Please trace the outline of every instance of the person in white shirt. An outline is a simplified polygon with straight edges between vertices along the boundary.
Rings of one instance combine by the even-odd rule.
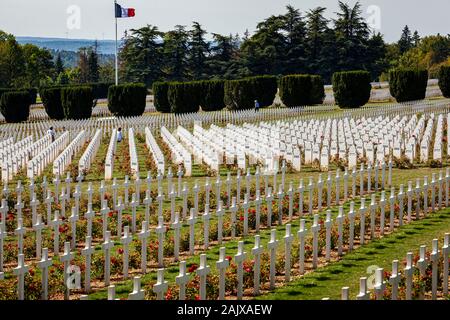
[[[121,142],[123,138],[122,129],[120,128],[118,128],[117,135],[117,142]]]
[[[56,133],[55,132],[53,127],[50,127],[47,132],[47,135],[48,133],[51,137],[53,143],[55,140]]]

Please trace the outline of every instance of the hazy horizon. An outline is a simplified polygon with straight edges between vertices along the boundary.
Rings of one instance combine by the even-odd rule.
[[[196,20],[210,33],[233,34],[238,33],[242,35],[247,28],[252,34],[255,30],[257,23],[270,16],[284,13],[286,5],[291,4],[303,13],[320,5],[327,8],[325,16],[333,19],[338,8],[338,0],[298,0],[284,1],[262,0],[228,0],[227,2],[214,0],[194,0],[188,5],[183,0],[156,0],[149,2],[138,0],[122,0],[117,2],[125,7],[134,7],[136,11],[136,18],[119,19],[119,39],[123,35],[125,30],[141,27],[150,24],[158,26],[161,31],[171,30],[177,24],[189,26]],[[39,37],[68,39],[107,40],[114,39],[113,0],[97,0],[93,2],[89,0],[42,0],[38,1],[20,0],[2,0],[3,5],[0,11],[0,29],[20,37]],[[387,42],[398,41],[403,26],[408,25],[412,31],[417,30],[421,36],[440,33],[449,34],[447,18],[450,7],[450,3],[440,0],[416,1],[398,0],[361,0],[364,17],[374,16],[366,10],[372,5],[379,6],[381,27],[377,30],[384,35]],[[67,13],[67,9],[74,5],[80,9],[80,28],[67,28],[67,21],[76,12]],[[355,1],[345,1],[353,5]],[[35,23],[38,19],[45,22]],[[438,5],[441,10],[436,10]]]

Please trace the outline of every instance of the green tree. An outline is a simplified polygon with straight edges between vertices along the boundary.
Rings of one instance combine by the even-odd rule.
[[[407,24],[403,29],[402,32],[400,39],[398,42],[399,50],[400,48],[400,53],[402,54],[414,47],[414,42],[412,37],[411,32]]]
[[[98,44],[97,46],[97,41],[96,41],[94,46],[89,48],[88,51],[88,61],[87,59],[88,67],[88,82],[94,83],[99,81],[99,60],[97,50]]]
[[[197,80],[206,79],[208,71],[207,68],[207,58],[210,50],[208,42],[205,40],[205,36],[206,32],[198,22],[193,22],[192,28],[189,32],[190,37],[189,48],[190,48],[189,53],[188,61],[189,71],[190,75],[193,80]]]
[[[61,73],[65,70],[63,61],[60,52],[58,52],[55,63],[55,67],[56,75],[62,74]]]
[[[54,79],[56,74],[55,71],[55,66],[53,62],[53,57],[50,52],[46,49],[42,49],[34,45],[30,44],[26,44],[22,47],[25,63],[26,61],[26,66],[25,70],[26,76],[26,85],[30,87],[38,87],[40,84],[40,82],[48,77]]]
[[[163,71],[164,75],[168,80],[175,81],[179,81],[186,80],[189,76],[188,56],[189,52],[189,32],[187,32],[185,26],[177,25],[174,30],[172,30],[164,34],[164,43],[163,47],[164,57],[164,66]]]
[[[305,23],[298,9],[296,9],[290,5],[288,5],[286,14],[282,16],[283,23],[281,30],[285,32],[285,57],[282,69],[282,74],[301,73],[306,70],[306,56],[305,52],[306,40],[306,34]]]
[[[21,87],[26,85],[26,70],[25,59],[22,48],[15,39],[12,35],[6,35],[4,34],[0,37],[5,40],[0,41],[0,87]]]
[[[123,47],[120,53],[121,68],[121,73],[124,79],[129,82],[141,82],[149,86],[154,82],[161,78],[162,74],[161,68],[163,63],[163,55],[161,39],[163,35],[156,26],[148,25],[146,27],[131,30],[131,35],[125,37]]]
[[[307,12],[306,17],[307,18],[306,25],[306,41],[307,45],[306,48],[306,52],[308,68],[311,72],[315,71],[320,74],[324,73],[319,71],[321,66],[323,62],[322,48],[324,47],[325,39],[325,32],[329,30],[328,25],[328,21],[323,15],[326,9],[327,8],[322,7],[318,7]]]

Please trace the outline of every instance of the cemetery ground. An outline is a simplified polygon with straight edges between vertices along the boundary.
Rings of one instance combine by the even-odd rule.
[[[83,181],[76,181],[80,174],[78,167],[82,154],[89,149],[91,139],[87,139],[71,157],[60,176],[53,173],[55,167],[52,160],[32,181],[22,167],[2,188],[2,195],[7,201],[2,207],[5,232],[2,244],[4,279],[0,281],[0,299],[13,299],[20,295],[20,278],[12,272],[17,265],[18,247],[22,247],[25,263],[30,268],[24,280],[25,289],[22,293],[26,299],[39,299],[42,293],[41,278],[43,274],[36,257],[40,247],[48,248],[51,261],[49,285],[49,299],[76,299],[89,292],[89,299],[104,299],[109,296],[108,285],[113,284],[116,298],[127,298],[136,288],[137,275],[147,299],[157,298],[158,284],[169,284],[163,295],[167,299],[178,299],[177,279],[180,269],[180,261],[186,261],[186,271],[192,275],[187,289],[189,299],[217,299],[220,295],[220,271],[215,262],[225,260],[220,248],[225,248],[225,256],[230,265],[226,268],[225,299],[253,299],[255,264],[253,252],[257,234],[262,247],[275,247],[275,260],[263,251],[260,258],[260,297],[270,299],[305,299],[338,298],[341,287],[349,286],[353,296],[357,293],[358,277],[365,276],[367,265],[377,265],[388,269],[391,259],[401,259],[410,250],[416,251],[419,244],[429,244],[434,239],[440,239],[450,230],[449,209],[440,210],[445,200],[449,182],[446,138],[440,145],[443,161],[418,163],[420,147],[416,151],[413,169],[396,169],[406,164],[396,159],[393,163],[383,154],[384,168],[367,166],[343,177],[345,165],[339,161],[326,161],[328,172],[321,172],[317,164],[302,164],[300,172],[294,170],[292,162],[283,162],[282,172],[263,174],[264,163],[251,164],[237,177],[238,165],[220,165],[219,170],[220,185],[216,183],[217,177],[209,164],[192,164],[190,177],[184,175],[188,169],[175,163],[176,146],[169,145],[159,130],[154,131],[155,140],[161,151],[165,174],[159,174],[145,133],[137,129],[133,137],[126,129],[125,139],[116,145],[111,180],[104,183],[111,133],[103,135],[88,170],[83,173]],[[93,252],[91,257],[89,289],[75,289],[68,293],[64,289],[63,272],[66,266],[65,257],[81,269],[81,279],[84,284],[87,261],[82,252],[87,248],[85,238],[89,234],[92,239]],[[425,113],[425,121],[410,122],[421,129],[421,134],[429,146],[435,145],[437,132],[447,135],[442,116],[436,119]],[[130,228],[134,236],[128,247],[128,276],[124,278],[124,246],[122,227]],[[304,276],[300,271],[298,230],[313,231],[305,236]],[[337,217],[345,212],[342,257],[338,257],[338,234]],[[36,212],[48,226],[43,229],[38,247],[34,217]],[[427,176],[427,188],[409,193],[408,182],[424,181]],[[205,268],[199,255],[204,253],[210,267],[207,284],[199,271]],[[348,212],[364,212],[368,215],[362,224],[358,213],[353,221],[346,217]],[[328,117],[330,113],[305,115],[302,120]],[[195,207],[197,223],[189,224],[189,214]],[[60,200],[46,203],[46,192]],[[138,166],[139,186],[133,176],[136,162]],[[427,158],[434,158],[433,147],[427,148]],[[287,280],[286,257],[292,262]],[[118,197],[126,202],[125,208],[119,209]],[[222,203],[225,214],[220,216],[218,202]],[[361,244],[360,231],[363,227],[365,244]],[[144,262],[141,252],[145,246],[148,251]],[[231,197],[237,197],[234,214]],[[156,277],[164,267],[164,279]],[[407,123],[398,121],[392,116],[389,120],[393,123]],[[353,222],[353,236],[347,232]],[[206,286],[206,295],[202,296],[202,285]],[[177,259],[175,243],[180,245]],[[313,181],[313,187],[308,190],[308,181]],[[62,251],[67,242],[71,249]],[[365,165],[371,160],[360,158]],[[64,190],[70,190],[71,196],[67,197]],[[40,203],[36,204],[31,189]],[[371,204],[379,203],[372,212]],[[23,222],[20,226],[18,218],[21,214]],[[332,114],[339,119],[339,110]],[[252,161],[247,154],[245,163]],[[151,232],[146,232],[144,221]],[[66,181],[66,172],[72,178]],[[87,212],[95,214],[89,219]],[[175,212],[180,220],[174,219]]]

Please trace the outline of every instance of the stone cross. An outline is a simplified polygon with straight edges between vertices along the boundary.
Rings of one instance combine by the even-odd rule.
[[[431,190],[431,211],[434,212],[435,210],[435,192],[436,178],[436,174],[434,173],[432,173]]]
[[[370,214],[370,238],[373,239],[374,239],[375,235],[375,223],[377,206],[376,199],[376,195],[374,194],[371,195]]]
[[[179,287],[179,300],[181,301],[186,299],[185,293],[186,291],[186,284],[189,282],[190,278],[190,274],[186,272],[186,263],[185,261],[181,261],[179,266],[180,266],[179,274],[176,278],[176,283]]]
[[[22,201],[21,200],[21,196],[19,193],[17,196],[17,202],[15,206],[15,208],[17,211],[17,215],[18,219],[21,219],[22,217],[22,210],[24,207],[24,205]]]
[[[91,267],[91,257],[95,250],[95,247],[92,246],[92,240],[91,236],[86,236],[85,247],[85,248],[81,250],[81,254],[86,257],[85,258],[85,274],[84,289],[86,293],[90,292],[90,281],[91,271],[90,273]]]
[[[196,180],[193,188],[194,196],[194,204],[195,214],[197,215],[199,211],[199,201],[198,197],[199,191],[200,189],[198,185],[198,181]]]
[[[272,210],[273,200],[274,198],[272,194],[272,189],[270,186],[268,189],[268,192],[265,198],[266,203],[267,207],[267,225],[269,228],[272,224]]]
[[[123,248],[123,275],[124,279],[128,279],[129,259],[129,246],[133,239],[132,235],[129,231],[129,226],[125,226],[124,229],[124,235],[125,236],[121,237],[121,241]]]
[[[305,227],[305,219],[301,219],[300,222],[300,228],[298,232],[297,231],[297,235],[299,239],[299,272],[301,275],[304,274],[305,254],[305,237],[306,239],[307,230]]]
[[[111,231],[107,231],[105,237],[104,243],[102,244],[102,248],[104,256],[105,263],[104,268],[104,276],[105,286],[109,286],[110,282],[110,265],[111,261],[110,256],[111,249],[114,247],[114,242],[110,240],[111,236]]]
[[[55,202],[58,203],[59,187],[61,181],[59,175],[55,175],[57,176],[53,179],[53,183],[55,186],[55,193],[56,197],[55,198]]]
[[[135,276],[133,279],[133,291],[128,296],[128,300],[144,300],[145,296],[145,291],[141,289],[141,277],[139,276]]]
[[[32,209],[32,224],[35,224],[36,222],[37,208],[40,203],[40,202],[37,198],[36,200],[36,195],[37,194],[33,193],[32,200],[30,201],[30,205]]]
[[[439,264],[439,256],[438,239],[433,239],[432,246],[432,254],[431,252],[430,258],[432,265],[432,300],[436,300],[437,298],[438,282],[439,272],[438,268]]]
[[[164,280],[164,268],[160,268],[157,272],[157,281],[155,285],[153,285],[153,292],[157,294],[157,300],[164,300],[164,296],[168,289],[168,282]]]
[[[238,206],[236,204],[236,197],[233,197],[232,200],[232,204],[230,208],[231,214],[231,236],[233,239],[236,235],[236,214],[238,210]]]
[[[238,300],[242,300],[243,294],[243,267],[244,261],[246,257],[247,252],[244,252],[244,241],[239,241],[238,244],[238,253],[234,256],[237,266],[237,298]]]
[[[443,265],[443,287],[442,291],[444,295],[448,295],[449,289],[448,291],[449,273],[449,263],[450,243],[450,233],[446,233],[444,239],[444,246],[442,247]]]
[[[398,197],[399,207],[399,226],[401,227],[403,224],[403,209],[404,205],[403,201],[404,197],[404,187],[402,183],[400,186]]]
[[[207,255],[205,254],[201,254],[200,257],[200,265],[198,269],[196,271],[197,274],[200,278],[200,283],[199,294],[200,300],[206,300],[206,288],[207,276],[210,272],[210,267],[207,263]]]
[[[331,218],[331,210],[328,210],[327,212],[325,224],[326,230],[326,261],[328,262],[330,261],[331,247],[331,231],[333,223],[332,219]]]
[[[249,195],[247,192],[244,196],[244,202],[242,206],[243,210],[243,219],[244,217],[243,226],[243,235],[246,236],[248,235],[248,217],[250,204],[248,199]]]
[[[360,195],[361,197],[364,193],[364,165],[365,164],[361,163],[361,167],[359,172],[360,174]]]
[[[345,168],[344,175],[344,202],[346,202],[348,198],[348,170],[349,169]]]
[[[443,175],[442,171],[439,172],[438,185],[438,209],[441,210],[442,206],[442,193],[443,179]]]
[[[424,207],[423,211],[424,217],[427,215],[428,211],[428,190],[430,189],[429,186],[428,181],[428,177],[425,176],[424,178],[423,189],[423,199],[424,197],[423,203],[423,207]]]
[[[319,215],[317,214],[314,215],[314,220],[311,230],[313,234],[313,269],[315,269],[317,268],[318,258],[318,234],[320,230],[321,226],[319,223]]]
[[[49,267],[53,264],[52,259],[48,257],[48,248],[43,248],[42,251],[42,258],[40,258],[40,260],[37,264],[39,269],[41,269],[41,280],[42,292],[41,299],[43,300],[47,300],[48,298],[48,271]]]
[[[117,178],[115,177],[114,176],[112,185],[113,197],[113,206],[116,210],[117,197],[119,186],[117,183]]]
[[[335,200],[336,205],[339,205],[340,201],[340,170],[338,169],[337,168],[335,180],[336,182],[335,191],[336,189]]]
[[[129,185],[130,187],[129,176],[127,175],[126,174],[125,179],[123,184],[124,188],[124,202],[125,206],[127,206],[129,202]]]
[[[220,178],[220,176],[218,173],[217,178],[215,183],[216,189],[216,203],[219,203],[221,198],[221,186],[222,182]]]
[[[158,265],[161,269],[162,268],[164,267],[163,254],[164,244],[164,240],[166,231],[166,227],[164,225],[164,220],[162,216],[161,216],[159,217],[158,218],[158,225],[155,229],[158,239]]]
[[[173,176],[172,169],[171,167],[168,168],[167,179],[167,183],[168,181],[167,188],[167,194],[169,194],[171,192],[172,188],[172,180]]]
[[[390,214],[389,231],[392,232],[393,232],[394,228],[395,210],[395,202],[396,198],[395,193],[395,188],[393,187],[391,187],[391,194],[389,199],[390,203]]]
[[[81,197],[81,192],[80,187],[81,189],[80,185],[76,185],[75,188],[75,190],[73,194],[74,202],[77,212],[79,211],[79,201]]]
[[[107,200],[105,199],[101,201],[102,206],[100,211],[102,218],[102,236],[103,240],[105,240],[106,234],[108,227],[108,214],[110,211],[109,207],[107,205]]]
[[[281,183],[279,186],[279,190],[277,195],[278,197],[278,224],[281,225],[282,225],[283,213],[283,203],[284,193]]]
[[[354,203],[352,200],[350,203],[350,209],[348,214],[349,222],[349,251],[351,251],[353,250],[354,240],[354,228],[355,218]]]
[[[386,286],[384,279],[384,269],[382,268],[377,268],[375,271],[375,283],[374,290],[376,295],[376,299],[378,300],[382,300]]]
[[[205,204],[205,211],[203,215],[202,215],[204,234],[204,246],[205,250],[207,250],[209,246],[209,222],[211,218],[211,215],[209,211],[209,205]]]
[[[356,196],[356,169],[357,168],[353,167],[352,174],[352,197],[355,198]]]
[[[136,210],[139,205],[139,203],[136,198],[136,193],[133,193],[132,196],[131,206],[132,208],[132,226],[131,224],[132,229],[132,233],[135,234],[136,232]]]
[[[271,232],[271,237],[269,242],[268,243],[268,248],[270,251],[270,288],[274,290],[275,284],[275,271],[276,255],[276,251],[278,244],[278,240],[276,240],[276,229],[272,229]]]
[[[412,300],[412,295],[413,277],[414,271],[415,269],[413,265],[413,254],[414,253],[411,252],[407,253],[406,266],[404,270],[406,279],[405,284],[406,282],[406,300]]]
[[[208,205],[209,207],[210,201],[210,194],[211,186],[209,181],[209,177],[206,177],[205,188],[205,205]]]
[[[327,208],[330,208],[331,204],[331,200],[332,184],[331,174],[329,171],[327,179]]]
[[[370,193],[371,191],[371,174],[372,168],[370,162],[369,163],[367,169],[368,184],[367,188],[367,192]]]
[[[223,217],[225,213],[225,210],[223,209],[222,202],[220,199],[218,203],[218,208],[216,212],[217,217],[218,221],[218,243],[221,244],[223,239]]]
[[[140,239],[141,243],[141,270],[144,275],[147,271],[147,239],[149,238],[150,234],[150,230],[148,227],[148,222],[143,220],[142,225],[142,229],[140,233],[138,233],[138,238]]]
[[[21,254],[23,253],[23,247],[24,237],[26,233],[26,229],[23,224],[23,220],[22,218],[18,218],[18,223],[17,227],[14,232],[14,233],[17,237],[17,239],[18,253]]]
[[[123,211],[125,208],[125,206],[123,202],[122,203],[122,198],[123,197],[119,196],[117,205],[115,207],[117,211],[117,237],[121,237],[122,235],[122,219]],[[148,221],[147,219],[146,221]]]
[[[89,182],[87,191],[88,197],[88,203],[92,203],[94,190],[93,189],[92,184],[93,183]]]
[[[177,261],[178,261],[179,257],[180,239],[180,231],[183,224],[182,223],[180,220],[180,217],[178,211],[175,215],[175,219],[171,226],[174,231],[174,260]]]
[[[181,190],[182,184],[182,180],[183,174],[182,167],[183,166],[179,165],[177,173],[178,181],[178,196],[180,196],[182,191]]]
[[[257,233],[259,233],[260,227],[260,209],[262,202],[262,200],[260,194],[260,189],[256,190],[256,194],[254,202],[256,211],[255,216],[255,228]]]
[[[303,215],[303,198],[304,190],[303,179],[300,179],[300,184],[298,188],[299,194],[299,204],[298,202],[299,207],[298,211],[299,217],[302,217]]]
[[[382,237],[384,235],[385,219],[385,209],[386,203],[385,192],[384,189],[381,193],[381,197],[379,202],[380,210],[380,231]]]
[[[61,203],[61,212],[60,210],[61,216],[65,218],[66,202],[67,200],[68,202],[69,198],[68,194],[65,193],[65,189],[62,189],[61,196],[60,194],[59,199]]]
[[[391,299],[393,300],[397,300],[398,296],[398,287],[401,280],[401,275],[399,274],[398,267],[399,262],[398,260],[394,260],[392,263],[392,273],[389,279],[389,283],[390,283],[392,287],[391,291],[392,291]]]
[[[238,169],[236,177],[236,193],[237,203],[240,203],[241,185],[241,173],[240,169]]]
[[[67,172],[67,175],[65,180],[66,186],[66,190],[65,194],[66,193],[68,197],[69,200],[70,198],[71,189],[70,185],[72,181],[72,178],[70,176],[70,172]]]
[[[172,223],[174,221],[175,207],[175,200],[177,196],[176,192],[175,191],[173,184],[172,187],[170,194],[169,192],[169,196],[171,204],[170,208],[171,210],[170,222]]]
[[[108,285],[108,291],[107,300],[110,301],[119,300],[115,298],[115,287],[114,285],[110,285],[109,287]]]
[[[157,177],[157,186],[158,190],[161,188],[162,184],[163,177],[164,177],[162,172],[159,169],[158,172],[156,179]]]
[[[71,246],[72,250],[74,250],[76,246],[76,236],[77,226],[76,224],[79,219],[78,214],[75,207],[72,207],[72,213],[70,217],[69,216],[69,220],[71,224]]]
[[[420,179],[417,179],[416,182],[415,192],[416,196],[416,220],[419,220],[420,218],[420,195],[421,191],[420,184]]]
[[[290,181],[288,192],[289,200],[289,206],[288,217],[289,221],[292,221],[293,209],[293,198],[294,192],[293,187],[293,183],[294,182]]]
[[[322,175],[320,174],[319,173],[317,185],[318,193],[318,211],[321,211],[322,207],[323,199],[322,201],[323,188],[323,184]]]
[[[222,246],[219,250],[219,259],[216,263],[216,267],[219,271],[219,300],[224,300],[225,298],[225,287],[226,269],[228,268],[229,264],[229,260],[226,258],[225,253],[226,248]]]
[[[140,191],[141,181],[138,175],[135,180],[135,186],[136,200],[138,203],[139,205],[140,201]]]
[[[426,276],[427,261],[426,254],[426,247],[427,246],[423,245],[421,246],[420,247],[419,259],[417,262],[417,268],[419,269],[420,273],[422,276]]]
[[[260,244],[260,235],[255,235],[255,245],[252,249],[252,253],[254,257],[254,290],[253,292],[255,296],[259,295],[260,289],[260,271],[261,259],[261,255],[264,251],[264,247]]]
[[[370,294],[367,289],[367,278],[365,277],[361,277],[360,280],[360,289],[359,293],[356,298],[358,300],[369,300],[370,296]]]
[[[308,210],[309,215],[312,215],[313,209],[313,179],[311,176],[309,179],[308,189],[309,197],[309,212]]]
[[[231,182],[232,184],[231,177],[231,173],[229,172],[227,172],[226,184],[227,192],[227,207],[230,207],[231,205]]]
[[[42,230],[44,229],[45,225],[42,221],[42,216],[39,214],[37,217],[36,222],[33,226],[33,228],[36,233],[36,259],[40,259],[41,257],[42,236]]]
[[[291,254],[292,244],[294,237],[291,232],[291,225],[287,223],[286,228],[286,233],[284,237],[285,251],[285,282],[289,282],[290,281],[291,273]]]
[[[151,171],[147,171],[147,175],[145,180],[147,185],[147,190],[150,191],[151,191],[151,186],[152,180]]]
[[[388,176],[388,185],[391,186],[392,186],[392,167],[393,165],[392,160],[390,157],[388,164],[389,169]]]
[[[71,262],[74,258],[75,255],[72,251],[71,253],[70,242],[65,242],[64,245],[64,253],[60,256],[60,260],[64,265],[64,284],[66,285],[65,294],[65,299],[67,300],[69,299],[70,289],[68,285],[68,277],[70,272],[70,268]]]
[[[88,203],[88,209],[86,213],[85,212],[85,217],[87,220],[87,236],[92,236],[92,221],[95,216],[95,212],[92,209],[92,203]],[[56,215],[56,212],[55,213]]]
[[[195,250],[195,227],[196,219],[194,208],[191,208],[190,211],[190,218],[188,219],[189,229],[189,235],[190,233],[189,240],[189,249],[190,255],[193,255]]]
[[[338,215],[336,219],[336,220],[338,227],[338,255],[341,256],[342,256],[343,252],[343,229],[344,215],[343,206],[340,206],[339,209]]]
[[[24,295],[25,275],[29,270],[29,266],[25,264],[25,258],[24,254],[20,253],[18,256],[18,266],[13,269],[14,275],[16,275],[18,279],[17,287],[18,299],[19,300],[24,300]]]
[[[341,300],[349,300],[349,287],[343,287],[341,290]]]
[[[188,187],[186,182],[183,183],[183,188],[182,192],[183,198],[182,217],[183,220],[186,219],[187,211],[187,203],[189,191]]]

